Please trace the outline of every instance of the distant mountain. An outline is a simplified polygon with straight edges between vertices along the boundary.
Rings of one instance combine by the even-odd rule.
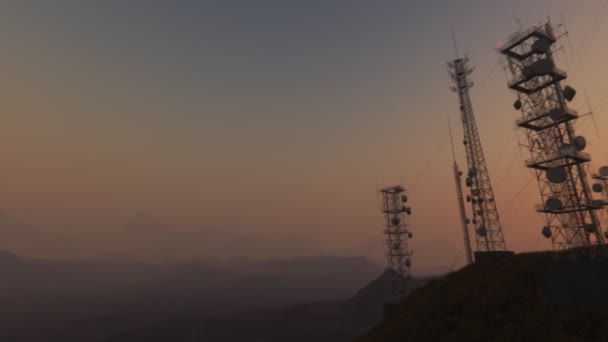
[[[259,311],[254,311],[242,314],[214,317],[202,314],[191,313],[166,319],[147,326],[139,326],[135,329],[124,330],[107,341],[121,342],[158,341],[221,341],[225,342],[248,341],[339,342],[351,341],[359,335],[368,330],[382,319],[384,302],[392,301],[391,273],[386,271],[382,275],[360,290],[353,296],[345,300],[328,301],[299,305],[283,309]],[[408,292],[425,284],[429,280],[423,279],[408,281]]]
[[[39,257],[55,257],[61,255],[69,255],[74,251],[76,244],[74,240],[62,235],[41,229],[37,229],[24,223],[4,210],[0,208],[0,250],[8,251],[22,255],[27,255]]]
[[[278,308],[313,302],[352,297],[358,290],[382,272],[382,268],[364,258],[330,257],[313,257],[273,260],[240,259],[226,262],[196,261],[183,263],[147,264],[104,262],[81,262],[20,258],[10,253],[0,253],[0,305],[8,310],[0,311],[0,341],[121,341],[124,336],[133,336],[133,331],[149,331],[163,335],[157,329],[194,324],[186,330],[175,331],[176,335],[206,327],[204,334],[218,332],[230,322],[242,324],[245,332],[247,323],[240,319],[250,315],[242,312],[260,312],[262,317],[283,310]],[[287,310],[278,315],[298,315],[301,310],[309,310],[304,306]],[[163,340],[180,341],[171,338]]]

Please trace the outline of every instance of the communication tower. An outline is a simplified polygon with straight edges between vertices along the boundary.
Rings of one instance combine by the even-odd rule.
[[[558,41],[549,20],[546,24],[519,30],[509,37],[509,41],[498,49],[505,58],[505,67],[512,76],[507,86],[518,94],[513,107],[523,115],[515,123],[524,130],[527,140],[525,144],[530,153],[530,159],[525,161],[526,166],[534,171],[539,186],[542,204],[536,205],[536,211],[545,215],[547,225],[540,230],[544,236],[551,239],[554,249],[558,250],[600,244],[604,241],[596,211],[602,207],[603,201],[593,200],[584,165],[591,160],[590,155],[583,152],[586,146],[585,137],[575,135],[573,123],[580,115],[566,105],[574,98],[576,91],[569,86],[563,84],[567,77],[566,72],[558,69],[554,60],[554,44]]]
[[[412,252],[408,247],[408,240],[413,237],[412,233],[409,231],[406,218],[411,214],[411,208],[405,205],[408,199],[405,188],[399,185],[382,188],[380,191],[382,198],[382,211],[385,217],[385,227],[384,231],[387,250],[387,268],[392,271],[392,277],[393,293],[395,301],[399,301],[405,294],[405,281],[411,278],[410,272]]]
[[[455,85],[450,88],[458,94],[462,124],[464,132],[464,138],[463,142],[465,146],[468,169],[465,181],[466,186],[470,189],[470,193],[466,200],[472,204],[472,223],[475,234],[477,252],[485,252],[506,251],[506,245],[503,234],[496,203],[476,123],[469,92],[474,83],[468,77],[474,71],[468,64],[469,60],[466,56],[462,58],[456,58],[448,63],[449,73]]]

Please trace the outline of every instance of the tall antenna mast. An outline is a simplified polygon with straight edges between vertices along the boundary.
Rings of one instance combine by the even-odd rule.
[[[452,28],[452,36],[454,47],[455,53],[455,57],[458,58],[459,58],[459,55],[456,40],[455,30],[456,29]]]
[[[536,211],[545,214],[546,225],[541,231],[544,236],[551,239],[554,249],[567,249],[595,244],[603,244],[604,240],[596,211],[602,207],[601,202],[593,200],[584,164],[591,161],[590,155],[582,152],[586,146],[585,137],[575,135],[573,122],[580,116],[566,105],[572,100],[577,92],[572,87],[561,85],[567,77],[566,72],[557,68],[553,56],[554,50],[552,46],[557,41],[551,23],[535,26],[511,36],[511,40],[498,50],[505,58],[505,68],[510,71],[512,77],[507,86],[518,94],[513,108],[521,112],[521,118],[515,124],[524,129],[531,158],[526,161],[526,166],[534,171],[539,185],[542,203],[536,206]],[[594,249],[581,249],[595,253]]]
[[[468,57],[457,58],[448,63],[449,72],[455,85],[450,88],[458,94],[462,124],[464,132],[464,141],[468,170],[465,184],[470,190],[470,195],[466,197],[472,204],[473,217],[472,222],[475,231],[476,247],[477,251],[492,252],[506,251],[506,246],[493,191],[473,111],[469,90],[474,84],[469,80],[469,76],[474,70],[468,66]]]
[[[463,192],[462,191],[462,180],[461,182],[462,173],[457,165],[453,141],[452,134],[452,128],[448,116],[448,123],[451,146],[454,161],[453,162],[453,169],[456,187],[458,204],[459,208],[459,214],[461,219],[461,223],[464,243],[466,259],[468,264],[473,263],[473,258],[470,240],[468,227],[469,221],[466,215]]]
[[[387,249],[387,268],[392,272],[392,283],[394,299],[396,303],[405,296],[405,281],[411,278],[410,272],[412,252],[408,248],[408,240],[413,237],[412,233],[408,230],[407,215],[411,215],[411,209],[405,205],[408,199],[405,193],[406,191],[404,187],[400,185],[394,185],[380,189],[383,204],[382,211],[385,216],[385,228],[384,233],[386,237],[385,241]]]

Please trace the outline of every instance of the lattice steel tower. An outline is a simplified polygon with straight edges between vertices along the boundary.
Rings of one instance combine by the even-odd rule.
[[[573,123],[578,117],[577,112],[567,107],[566,101],[571,101],[576,93],[572,87],[561,85],[567,77],[565,72],[557,68],[553,55],[556,38],[551,23],[518,31],[510,36],[509,42],[498,49],[505,58],[505,67],[513,77],[508,83],[508,87],[516,92],[517,98],[513,106],[523,114],[515,123],[524,130],[527,140],[526,145],[532,157],[524,163],[535,172],[543,204],[536,205],[536,211],[545,214],[546,226],[541,230],[544,237],[551,238],[554,249],[566,249],[574,247],[586,246],[596,243],[604,243],[596,210],[601,208],[603,203],[593,200],[584,165],[592,159],[587,153],[582,152],[586,145],[585,137],[575,135]]]
[[[474,227],[477,251],[506,251],[506,245],[503,234],[496,203],[476,123],[469,92],[473,84],[469,77],[473,70],[468,65],[468,57],[456,59],[448,63],[449,72],[455,85],[450,88],[458,94],[462,124],[464,132],[464,141],[468,170],[465,185],[470,188],[470,193],[467,197],[467,201],[471,202],[473,215],[472,223]]]
[[[382,197],[382,211],[385,216],[385,241],[387,249],[387,268],[393,271],[392,276],[393,294],[396,301],[400,300],[405,294],[405,281],[411,278],[410,272],[412,252],[408,249],[408,240],[413,237],[412,233],[408,230],[406,215],[411,215],[411,209],[405,205],[407,198],[404,188],[400,185],[383,188],[379,191]]]

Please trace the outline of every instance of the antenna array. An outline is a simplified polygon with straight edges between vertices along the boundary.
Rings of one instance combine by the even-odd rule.
[[[574,98],[576,91],[568,86],[563,87],[562,83],[567,77],[565,72],[557,68],[554,59],[554,44],[557,40],[550,22],[543,25],[534,26],[511,35],[509,42],[498,49],[505,58],[505,67],[510,73],[512,77],[507,86],[518,94],[514,105],[515,109],[521,111],[522,117],[516,121],[517,126],[523,128],[527,139],[526,147],[530,150],[531,158],[526,161],[526,166],[534,171],[538,182],[543,204],[536,205],[536,211],[545,214],[546,226],[541,230],[544,237],[551,238],[554,249],[566,249],[574,247],[586,246],[596,243],[603,243],[600,224],[595,211],[601,208],[603,203],[593,200],[584,166],[592,158],[586,153],[582,152],[586,146],[585,137],[575,135],[573,123],[579,116],[577,112],[567,107],[567,103]]]
[[[392,271],[392,277],[393,293],[395,301],[399,301],[405,294],[405,280],[410,279],[410,272],[412,252],[408,249],[408,240],[413,237],[412,233],[408,230],[407,220],[407,216],[411,214],[411,208],[405,205],[408,199],[404,188],[400,185],[396,185],[380,189],[380,193],[382,197],[382,212],[384,213],[386,222],[384,233],[386,237],[385,241],[387,249],[387,268]]]
[[[462,124],[464,131],[464,141],[468,170],[465,184],[471,190],[466,200],[472,203],[472,223],[475,233],[477,251],[506,251],[506,244],[504,238],[493,191],[476,123],[469,92],[473,84],[468,77],[474,70],[468,66],[468,57],[458,58],[448,63],[449,72],[455,85],[450,88],[458,94],[460,106]]]

